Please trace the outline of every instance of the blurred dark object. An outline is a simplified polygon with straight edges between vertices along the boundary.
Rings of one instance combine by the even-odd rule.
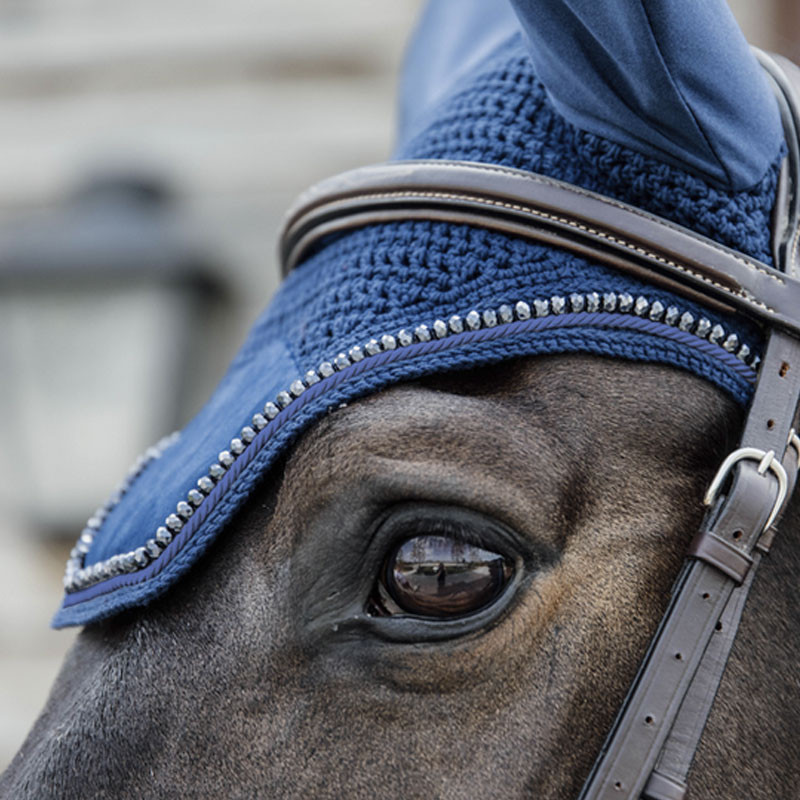
[[[223,289],[208,256],[198,245],[196,235],[185,228],[176,212],[176,201],[169,188],[155,176],[132,172],[100,174],[81,185],[56,209],[18,221],[13,227],[0,232],[0,278],[5,286],[15,282],[29,283],[33,279],[62,280],[73,284],[76,280],[173,283],[186,280],[199,290],[212,293]]]
[[[165,182],[143,172],[101,174],[80,187],[57,208],[31,215],[0,231],[0,476],[11,501],[39,530],[72,533],[112,489],[139,452],[159,437],[185,422],[209,387],[208,365],[215,373],[214,346],[230,300],[226,284],[199,231],[187,224]]]

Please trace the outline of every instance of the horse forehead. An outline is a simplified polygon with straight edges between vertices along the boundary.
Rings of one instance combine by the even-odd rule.
[[[463,372],[439,374],[420,381],[394,386],[339,409],[309,430],[294,448],[288,474],[299,473],[301,482],[318,487],[338,471],[357,472],[364,467],[398,471],[400,462],[431,463],[434,450],[441,463],[447,460],[463,464],[504,463],[509,473],[525,471],[525,458],[535,456],[540,466],[558,460],[575,468],[590,452],[607,456],[662,464],[653,449],[662,445],[670,456],[677,445],[681,453],[689,453],[694,447],[708,449],[709,439],[716,441],[737,412],[734,404],[716,388],[689,374],[657,365],[637,365],[584,355],[524,358]]]

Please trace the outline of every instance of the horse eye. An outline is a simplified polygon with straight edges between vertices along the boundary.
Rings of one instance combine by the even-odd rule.
[[[373,611],[378,614],[389,615],[403,612],[420,616],[443,619],[471,614],[490,604],[501,593],[514,573],[513,563],[503,556],[474,545],[444,535],[422,535],[407,540],[399,545],[386,561],[377,585],[377,596],[373,598]]]

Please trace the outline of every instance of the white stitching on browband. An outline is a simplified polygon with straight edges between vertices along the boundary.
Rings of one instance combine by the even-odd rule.
[[[628,205],[614,199],[535,173],[521,173],[499,167],[472,162],[455,163],[443,161],[430,160],[409,162],[410,164],[436,166],[434,167],[461,170],[467,169],[482,172],[504,174],[522,180],[528,180],[545,185],[623,210],[643,219],[661,224],[673,231],[685,233],[686,229],[670,221]],[[723,255],[736,260],[749,270],[760,273],[784,286],[785,280],[736,252],[725,248],[708,238],[703,243]]]
[[[592,228],[580,223],[526,206],[464,194],[456,194],[440,192],[414,192],[399,190],[394,192],[388,192],[365,195],[359,195],[358,199],[371,200],[389,199],[394,197],[427,198],[450,200],[463,200],[528,213],[534,216],[555,221],[586,232],[624,247],[666,265],[670,266],[747,303],[760,308],[771,315],[777,315],[776,310],[762,302],[752,299],[744,294],[733,291],[727,287],[689,268],[618,237]],[[764,273],[782,283],[786,283],[768,273]]]

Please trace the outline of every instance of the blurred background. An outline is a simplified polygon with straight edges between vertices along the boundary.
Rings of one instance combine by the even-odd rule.
[[[284,209],[303,188],[328,175],[387,157],[395,118],[394,89],[405,43],[421,0],[297,0],[280,3],[275,0],[0,0],[0,548],[0,771],[7,765],[42,705],[74,631],[50,632],[47,624],[60,599],[63,563],[85,519],[109,494],[139,452],[162,435],[184,424],[203,402],[277,284],[276,235]],[[800,60],[800,4],[795,0],[737,0],[732,6],[751,41]]]

